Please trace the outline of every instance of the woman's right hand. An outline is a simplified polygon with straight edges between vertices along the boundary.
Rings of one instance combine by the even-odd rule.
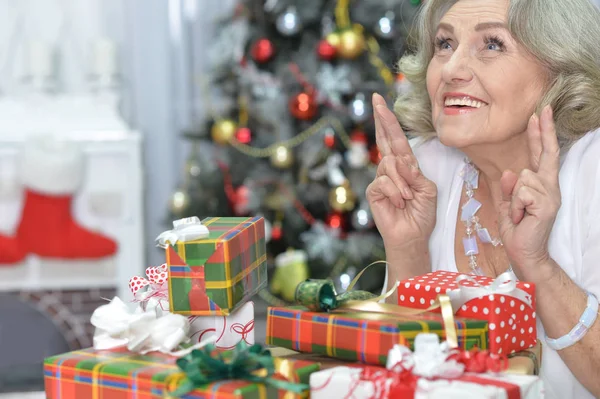
[[[378,166],[376,178],[367,188],[366,195],[377,227],[383,239],[386,251],[402,250],[407,249],[416,244],[427,244],[436,222],[437,188],[435,184],[424,176],[419,168],[417,160],[401,127],[395,115],[388,109],[384,99],[379,94],[373,94],[373,105],[377,144],[382,157]]]

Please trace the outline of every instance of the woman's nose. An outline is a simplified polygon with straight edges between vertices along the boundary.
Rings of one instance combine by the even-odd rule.
[[[471,67],[472,58],[468,48],[459,45],[450,58],[443,67],[442,74],[442,79],[447,83],[460,83],[461,81],[468,82],[472,80],[473,74]]]

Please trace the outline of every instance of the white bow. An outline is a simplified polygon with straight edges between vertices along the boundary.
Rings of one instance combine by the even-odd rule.
[[[188,334],[190,325],[187,318],[182,315],[167,313],[160,317],[155,308],[149,308],[145,311],[138,307],[135,311],[131,312],[127,305],[118,297],[114,297],[111,302],[96,309],[91,318],[91,322],[96,328],[93,341],[95,350],[106,350],[126,346],[129,351],[144,354],[150,352],[157,351],[168,354],[179,355],[192,349],[197,349],[197,345],[184,351],[172,352],[182,344],[189,342]]]
[[[454,312],[458,311],[464,304],[473,299],[479,298],[495,294],[499,294],[509,296],[524,302],[527,306],[532,307],[532,298],[530,294],[523,290],[517,287],[517,279],[512,271],[507,271],[498,276],[489,286],[483,286],[470,276],[465,274],[460,275],[455,279],[460,288],[451,291],[447,293],[450,298]],[[468,280],[476,286],[470,287],[462,284]]]
[[[170,244],[175,244],[178,242],[187,242],[205,238],[209,236],[209,231],[207,227],[201,223],[198,217],[195,216],[177,220],[173,222],[174,229],[163,232],[156,239],[158,247],[166,248]]]
[[[405,368],[412,369],[413,374],[427,378],[441,377],[442,378],[457,378],[463,374],[465,366],[455,360],[447,360],[451,352],[446,342],[440,343],[439,338],[436,334],[426,333],[421,333],[416,336],[414,344],[414,352],[404,346],[397,344],[389,351],[386,365],[387,369],[392,370],[398,366]]]

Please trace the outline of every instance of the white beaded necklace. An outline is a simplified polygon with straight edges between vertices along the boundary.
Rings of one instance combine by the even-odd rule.
[[[479,172],[469,159],[465,159],[465,165],[461,172],[467,198],[461,209],[461,220],[465,224],[466,230],[466,237],[463,238],[463,243],[465,254],[469,259],[469,265],[474,275],[484,275],[482,269],[478,266],[476,258],[479,252],[477,241],[477,237],[483,243],[490,243],[495,247],[503,244],[499,238],[492,238],[488,230],[480,224],[479,219],[476,215],[482,204],[474,198],[474,191],[478,188],[479,178]],[[510,266],[508,270],[513,270]]]

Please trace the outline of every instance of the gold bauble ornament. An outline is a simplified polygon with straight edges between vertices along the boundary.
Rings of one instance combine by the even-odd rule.
[[[330,32],[325,38],[326,41],[333,47],[337,49],[339,48],[340,44],[340,34],[337,32]]]
[[[234,137],[237,130],[237,126],[236,122],[230,119],[223,119],[215,122],[211,129],[211,134],[213,141],[219,144],[224,145],[230,142],[230,140]]]
[[[182,189],[179,189],[173,193],[170,199],[169,207],[172,213],[177,216],[182,216],[190,205],[190,198],[188,192]]]
[[[364,52],[365,46],[365,39],[363,34],[354,30],[345,30],[339,34],[339,45],[337,46],[338,54],[343,58],[349,59],[353,59],[359,56]]]
[[[282,169],[286,169],[292,166],[294,159],[292,151],[288,148],[286,146],[280,145],[275,150],[270,159],[273,166]]]
[[[329,203],[332,209],[337,212],[346,212],[350,211],[354,209],[356,204],[356,196],[351,190],[348,180],[341,185],[330,189],[329,198]]]

